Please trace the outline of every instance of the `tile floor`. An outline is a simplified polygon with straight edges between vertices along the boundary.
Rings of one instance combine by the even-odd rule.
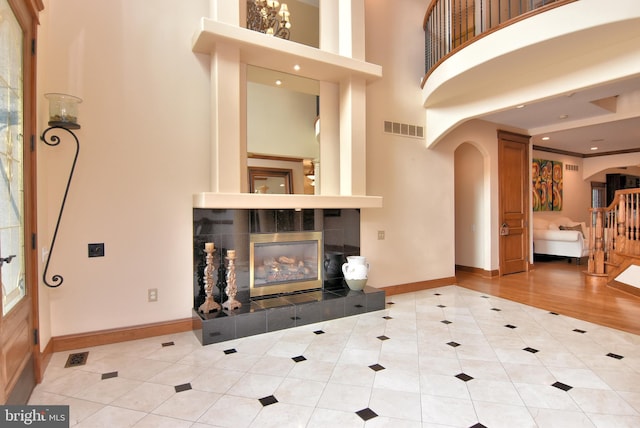
[[[385,310],[202,347],[191,332],[54,354],[43,381],[34,391],[29,404],[69,404],[72,427],[186,427],[505,427],[640,427],[640,337],[455,286],[445,287],[388,297]],[[64,368],[70,354],[88,350],[86,365]]]

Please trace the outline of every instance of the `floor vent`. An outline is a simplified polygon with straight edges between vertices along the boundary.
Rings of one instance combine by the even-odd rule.
[[[384,121],[384,126],[383,128],[385,133],[393,134],[398,135],[415,138],[424,138],[424,127],[422,126],[408,124],[388,121]]]
[[[87,351],[88,352],[76,353],[70,354],[65,365],[65,368],[81,366],[86,364],[89,352]]]

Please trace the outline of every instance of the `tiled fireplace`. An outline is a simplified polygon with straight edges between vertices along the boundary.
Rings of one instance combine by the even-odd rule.
[[[193,208],[194,230],[193,248],[194,272],[194,331],[200,342],[204,345],[257,334],[383,309],[385,300],[384,291],[369,287],[361,291],[350,291],[345,283],[340,269],[348,255],[360,255],[360,210],[354,208],[334,209],[227,209]],[[221,310],[205,314],[197,310],[204,301],[205,242],[215,244],[214,263],[215,270],[213,293],[217,302],[226,297],[216,286],[220,275],[225,273],[219,269],[227,250],[235,250],[236,280],[238,292],[235,298],[243,305],[234,311]]]

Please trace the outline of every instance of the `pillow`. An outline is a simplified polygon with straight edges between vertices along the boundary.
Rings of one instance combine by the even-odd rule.
[[[562,230],[572,230],[581,232],[581,233],[584,239],[585,237],[585,235],[581,225],[579,224],[578,224],[574,226],[559,226],[559,229]]]

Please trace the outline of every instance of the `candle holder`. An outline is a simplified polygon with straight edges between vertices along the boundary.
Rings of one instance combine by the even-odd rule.
[[[223,308],[229,311],[237,309],[242,306],[240,302],[235,299],[237,292],[236,280],[235,265],[235,250],[228,250],[226,258],[228,262],[227,271],[227,282],[226,293],[228,296],[228,300],[223,303]]]
[[[62,276],[57,274],[52,276],[52,283],[47,279],[50,260],[53,254],[59,228],[78,157],[79,153],[79,141],[73,130],[79,129],[77,105],[82,101],[81,99],[70,95],[53,93],[44,95],[49,101],[49,127],[42,134],[40,138],[46,145],[53,147],[57,146],[62,142],[57,131],[64,131],[69,134],[75,142],[76,149],[60,208],[49,251],[45,265],[42,278],[45,285],[51,288],[59,287],[63,283],[64,279]]]
[[[213,254],[215,250],[213,243],[205,243],[205,247],[204,251],[206,254],[206,265],[204,271],[206,290],[205,288],[206,296],[205,302],[199,307],[199,312],[206,314],[209,313],[219,311],[221,308],[219,304],[214,301],[213,296],[213,274],[214,270],[213,261]]]

